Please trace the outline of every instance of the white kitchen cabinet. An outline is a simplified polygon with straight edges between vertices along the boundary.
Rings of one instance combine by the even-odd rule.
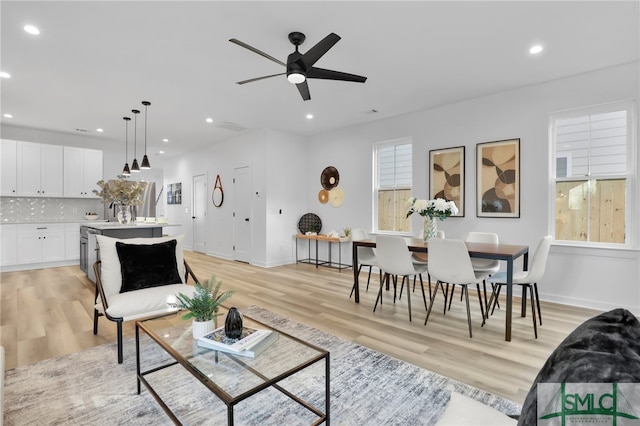
[[[2,139],[0,149],[0,195],[5,196],[17,196],[17,141]]]
[[[80,260],[80,223],[66,223],[65,226],[65,256],[66,260]]]
[[[17,264],[24,264],[48,262],[52,262],[65,260],[65,231],[64,224],[48,224],[19,224],[17,235]]]
[[[4,224],[0,226],[0,266],[14,265],[17,264],[17,225],[13,224]]]
[[[95,198],[96,196],[92,191],[98,188],[96,183],[103,178],[103,152],[99,150],[64,146],[64,196],[76,198]]]
[[[63,194],[63,146],[17,141],[17,195],[30,197],[61,197]]]

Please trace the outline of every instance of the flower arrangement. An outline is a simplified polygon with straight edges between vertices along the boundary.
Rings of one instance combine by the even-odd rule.
[[[422,199],[418,199],[414,197],[410,197],[407,201],[407,210],[406,217],[409,217],[414,212],[424,217],[435,218],[442,220],[452,215],[456,215],[458,213],[458,209],[454,201],[449,201],[439,198],[428,200]]]
[[[104,200],[104,202],[112,202],[122,206],[141,205],[142,201],[140,197],[147,185],[147,182],[130,181],[123,175],[118,175],[116,180],[106,182],[103,180],[98,181],[97,184],[100,188],[100,190],[93,190],[93,192]]]

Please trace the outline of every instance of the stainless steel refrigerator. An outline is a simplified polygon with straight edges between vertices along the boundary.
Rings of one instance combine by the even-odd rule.
[[[148,182],[148,183],[142,195],[142,204],[138,206],[132,206],[131,210],[132,214],[132,221],[135,221],[136,217],[156,217],[156,186],[155,182]],[[109,222],[117,221],[117,206],[112,203],[104,203],[104,216]]]

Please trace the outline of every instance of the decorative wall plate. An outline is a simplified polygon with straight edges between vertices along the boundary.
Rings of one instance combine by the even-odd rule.
[[[335,187],[329,191],[329,203],[334,207],[339,207],[343,204],[344,198],[344,193],[342,189],[338,187]]]
[[[332,166],[327,166],[323,171],[321,175],[321,184],[324,189],[330,190],[338,185],[339,181],[339,174],[337,169]]]
[[[312,213],[308,213],[303,215],[300,219],[298,223],[298,228],[300,233],[304,234],[307,232],[320,232],[322,228],[322,222],[320,218],[316,215]]]
[[[318,199],[320,203],[325,204],[328,202],[329,198],[329,192],[325,189],[323,189],[319,191],[318,195]]]

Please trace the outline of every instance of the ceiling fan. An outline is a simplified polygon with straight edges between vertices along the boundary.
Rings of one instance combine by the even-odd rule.
[[[304,101],[311,100],[307,79],[313,78],[318,79],[338,80],[363,83],[366,81],[366,77],[326,69],[318,68],[313,66],[322,56],[340,40],[340,37],[334,33],[331,33],[303,54],[299,52],[298,48],[305,40],[305,35],[300,32],[291,32],[288,36],[289,40],[295,47],[295,51],[288,56],[286,64],[279,60],[247,44],[234,38],[230,39],[229,41],[254,52],[283,66],[286,67],[286,72],[254,78],[237,82],[240,85],[253,82],[264,79],[286,74],[288,81],[296,85]]]

